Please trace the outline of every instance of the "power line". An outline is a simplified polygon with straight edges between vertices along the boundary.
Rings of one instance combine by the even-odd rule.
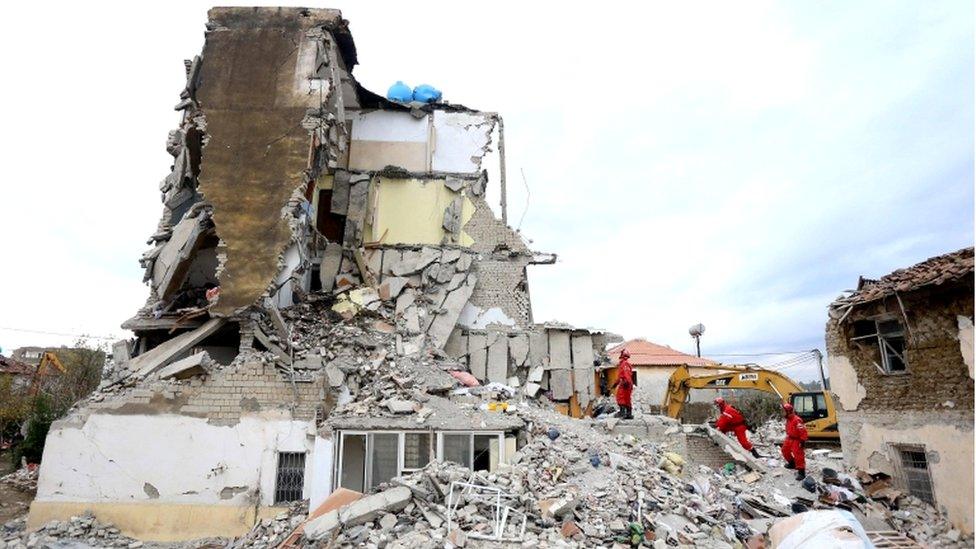
[[[115,340],[119,337],[103,336],[99,336],[88,334],[79,334],[55,332],[7,327],[0,326],[0,330],[3,330],[19,332],[68,337],[79,337],[95,339],[110,340]]]

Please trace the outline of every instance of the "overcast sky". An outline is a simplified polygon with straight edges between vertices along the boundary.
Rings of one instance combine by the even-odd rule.
[[[360,58],[354,76],[379,94],[396,80],[436,85],[447,100],[502,114],[505,119],[511,225],[519,226],[535,250],[560,254],[557,265],[531,267],[530,288],[536,321],[555,319],[647,339],[691,353],[690,324],[704,323],[703,353],[728,362],[751,359],[724,355],[822,348],[827,304],[863,275],[875,276],[973,243],[973,10],[971,1],[712,2],[596,3],[584,9],[563,3],[509,2],[330,2],[350,20]],[[201,52],[207,3],[170,1],[153,6],[135,2],[118,9],[90,1],[37,6],[17,2],[4,7],[5,130],[0,137],[4,159],[1,223],[4,267],[0,272],[0,348],[68,343],[75,338],[19,330],[123,337],[119,324],[142,306],[148,294],[137,261],[162,212],[157,185],[172,163],[164,148],[166,133],[179,123],[173,107],[184,84],[183,60]]]

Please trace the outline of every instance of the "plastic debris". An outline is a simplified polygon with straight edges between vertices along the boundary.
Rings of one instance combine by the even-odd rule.
[[[398,102],[407,103],[413,100],[413,92],[410,87],[401,81],[398,81],[390,87],[387,93],[387,100]]]

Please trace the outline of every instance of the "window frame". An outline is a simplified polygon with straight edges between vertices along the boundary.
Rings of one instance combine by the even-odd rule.
[[[906,333],[904,324],[899,319],[887,316],[864,319],[873,323],[874,333],[851,337],[850,341],[857,343],[873,340],[877,347],[881,364],[875,364],[882,375],[904,375],[910,373],[907,357]],[[904,368],[896,370],[892,369],[890,353],[898,357]],[[880,324],[896,322],[899,329],[894,331],[890,330],[882,332]],[[888,340],[901,339],[901,353],[899,353]]]
[[[899,484],[909,494],[932,505],[937,507],[937,500],[931,464],[924,444],[906,443],[892,443],[891,446],[893,450]],[[912,491],[912,484],[909,478],[909,472],[924,475],[924,479],[916,477],[915,481],[924,480],[927,486],[928,498],[919,494],[919,490]],[[914,466],[906,466],[906,452],[921,453],[925,459],[925,467],[921,468]]]
[[[405,443],[407,434],[429,434],[429,463],[434,460],[443,461],[443,435],[468,435],[468,449],[469,459],[473,467],[474,459],[474,435],[495,437],[498,443],[499,453],[498,464],[506,463],[505,450],[505,431],[470,431],[400,430],[392,429],[370,430],[355,429],[357,430],[337,430],[338,443],[334,447],[333,487],[337,488],[341,486],[343,472],[345,467],[344,458],[345,437],[350,436],[365,436],[365,454],[363,462],[363,490],[368,491],[373,488],[372,469],[373,439],[370,435],[381,434],[398,434],[397,453],[397,476],[401,476],[420,470],[419,468],[411,468],[405,467]]]
[[[294,502],[303,500],[305,496],[308,467],[308,451],[276,451],[275,480],[272,505],[277,506],[286,505]],[[279,493],[283,491],[279,484],[282,476],[282,457],[286,455],[289,456],[301,456],[301,483],[298,489],[298,497],[295,499],[279,499]]]

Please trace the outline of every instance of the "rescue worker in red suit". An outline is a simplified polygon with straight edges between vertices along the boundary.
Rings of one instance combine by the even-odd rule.
[[[616,392],[615,397],[619,409],[616,415],[623,419],[633,419],[632,408],[633,376],[633,370],[629,361],[630,353],[625,349],[620,352],[617,374],[617,381],[615,382]]]
[[[797,470],[796,480],[802,480],[806,477],[805,470],[805,464],[804,443],[808,438],[808,434],[804,421],[795,412],[793,406],[789,403],[784,403],[783,408],[785,415],[785,424],[786,438],[782,446],[782,454],[786,462],[785,468]]]
[[[719,397],[714,399],[714,403],[718,407],[720,414],[716,423],[716,428],[723,433],[734,432],[741,446],[757,458],[761,457],[748,438],[746,433],[747,427],[745,419],[741,413],[722,398]]]

